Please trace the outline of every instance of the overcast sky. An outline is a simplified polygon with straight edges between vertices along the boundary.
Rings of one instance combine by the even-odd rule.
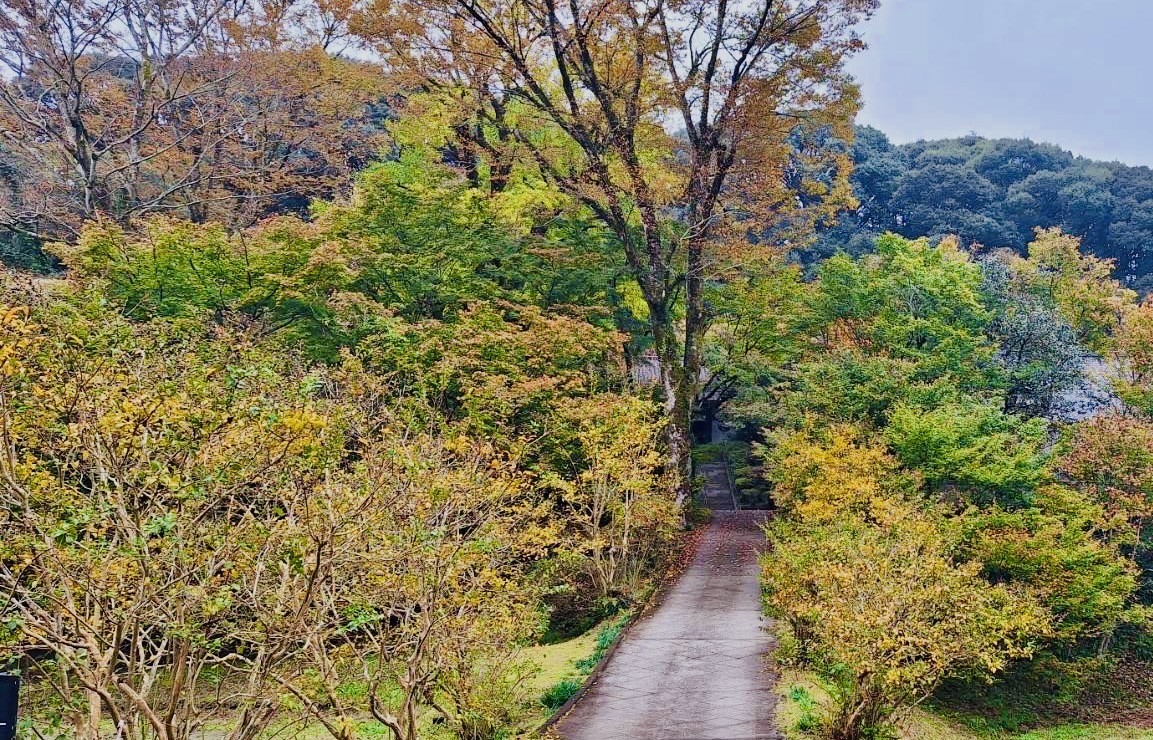
[[[882,9],[863,29],[870,48],[851,61],[851,69],[863,88],[864,106],[858,121],[878,127],[897,143],[975,133],[991,137],[1027,137],[1056,144],[1089,157],[1153,166],[1153,0],[882,0]]]

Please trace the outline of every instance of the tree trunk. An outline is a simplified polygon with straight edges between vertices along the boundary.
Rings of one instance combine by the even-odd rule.
[[[87,713],[77,730],[77,736],[83,740],[97,740],[100,736],[100,724],[102,716],[102,708],[101,699],[98,693],[94,691],[87,691]]]
[[[666,432],[666,437],[671,467],[677,472],[678,479],[676,483],[676,505],[683,508],[689,504],[692,496],[691,431],[692,407],[692,396],[684,383],[670,385],[665,376],[662,363],[662,381],[670,395],[666,403],[666,409],[669,417]]]
[[[678,474],[676,504],[682,507],[688,504],[692,496],[692,468],[690,455],[692,443],[692,421],[697,406],[702,365],[701,350],[705,320],[703,294],[703,240],[698,237],[691,240],[686,251],[685,314],[682,332],[676,331],[666,306],[650,302],[650,325],[660,365],[660,374],[668,423],[666,434],[671,469]]]
[[[664,405],[667,419],[665,433],[670,470],[676,473],[676,504],[681,507],[687,505],[692,495],[692,476],[690,452],[691,444],[691,424],[695,385],[686,376],[682,354],[675,332],[664,306],[650,306],[650,319],[659,366],[661,386],[664,394]]]

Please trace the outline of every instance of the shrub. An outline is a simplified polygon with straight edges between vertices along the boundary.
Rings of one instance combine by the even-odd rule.
[[[898,405],[892,414],[885,437],[903,464],[918,471],[932,490],[940,490],[948,486],[957,486],[975,500],[991,497],[1010,505],[1026,502],[1042,477],[1044,459],[1040,451],[1045,441],[1045,425],[1038,419],[1023,422],[1014,416],[1005,414],[992,403],[947,403],[933,410],[924,410],[906,405]]]
[[[1069,651],[1081,643],[1109,640],[1118,626],[1137,617],[1131,613],[1138,582],[1136,566],[1118,550],[1117,546],[1101,538],[1097,523],[1103,515],[1081,493],[1059,486],[1045,486],[1038,490],[1034,507],[1010,512],[997,508],[968,512],[963,518],[963,552],[968,558],[982,563],[982,573],[987,580],[1029,590],[1056,615],[1051,647]],[[1097,654],[1096,644],[1085,652]]]
[[[768,463],[768,478],[775,484],[774,499],[784,514],[808,521],[831,521],[850,513],[863,514],[876,500],[901,497],[903,490],[913,487],[910,479],[900,474],[897,462],[882,445],[868,439],[860,427],[844,424],[825,430],[808,430],[779,436],[772,451],[760,445],[756,450]]]
[[[566,678],[557,682],[548,688],[541,697],[541,704],[551,711],[555,711],[561,707],[583,687],[583,681],[578,678]]]
[[[830,683],[834,707],[825,721],[824,733],[834,740],[853,740],[875,736],[891,724],[894,715],[926,698],[942,679],[952,676],[986,675],[1003,669],[1011,659],[1030,656],[1037,638],[1049,632],[1050,617],[1034,602],[980,579],[980,563],[953,563],[943,523],[931,515],[912,511],[894,503],[874,508],[871,522],[851,517],[824,524],[779,523],[770,528],[773,548],[763,561],[766,597],[770,613],[787,620],[804,646],[803,652]]]
[[[477,660],[471,656],[458,669],[440,677],[440,689],[449,700],[451,709],[447,712],[441,707],[460,740],[494,740],[508,735],[516,725],[523,720],[529,705],[529,697],[526,693],[526,680],[536,668],[518,659],[515,651],[509,650],[502,653],[495,653],[482,660]]]

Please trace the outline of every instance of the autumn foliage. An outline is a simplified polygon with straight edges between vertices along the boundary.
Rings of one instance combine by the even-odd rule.
[[[630,395],[611,369],[621,345],[614,333],[528,307],[476,307],[451,322],[385,326],[381,334],[329,367],[303,360],[244,319],[217,323],[189,317],[135,321],[109,313],[99,294],[74,288],[48,299],[13,287],[11,295],[36,305],[4,309],[0,406],[2,499],[6,536],[0,556],[0,580],[7,594],[3,650],[26,665],[34,686],[54,691],[36,721],[74,725],[83,736],[99,737],[107,722],[134,737],[185,738],[224,718],[231,738],[254,737],[284,723],[314,722],[336,738],[353,738],[370,718],[399,738],[416,738],[435,717],[467,736],[491,736],[521,722],[531,702],[524,682],[534,669],[518,657],[518,647],[534,639],[548,615],[547,591],[582,589],[628,602],[665,555],[678,515],[661,474],[658,418],[652,402]]]
[[[734,399],[736,418],[763,418],[765,427],[754,444],[779,515],[767,529],[772,548],[763,561],[766,605],[789,626],[781,659],[813,669],[829,698],[817,724],[825,737],[850,739],[890,733],[910,708],[932,697],[943,682],[969,687],[1007,675],[1039,682],[1065,693],[1085,672],[1101,666],[1117,635],[1147,630],[1149,420],[1116,402],[1066,429],[1056,451],[1048,452],[1054,428],[1041,414],[1052,413],[1081,377],[1081,352],[1112,347],[1122,358],[1140,356],[1142,311],[1100,260],[1080,254],[1076,239],[1054,231],[1040,231],[1026,258],[997,255],[977,261],[949,239],[937,245],[885,235],[874,253],[854,260],[840,254],[825,261],[808,293],[810,343],[775,373],[781,380],[768,391],[779,403],[769,414],[749,389]],[[1133,360],[1118,363],[1118,387],[1129,394],[1141,382]]]
[[[705,453],[732,463],[743,500],[775,508],[762,561],[765,605],[780,625],[779,660],[809,671],[825,692],[813,729],[838,740],[887,737],[909,708],[951,692],[1033,685],[1070,697],[1086,677],[1149,646],[1153,593],[1153,309],[1072,234],[1038,228],[1023,255],[946,238],[878,237],[867,253],[802,264],[795,258],[846,207],[867,218],[850,189],[859,90],[845,69],[877,0],[251,0],[0,0],[0,241],[28,248],[55,279],[3,273],[0,304],[0,668],[23,672],[36,736],[245,740],[276,735],[502,738],[529,730],[542,711],[524,649],[637,606],[674,559],[692,512],[694,439],[720,423],[730,439]],[[917,176],[935,197],[953,181],[927,182],[947,169],[926,167]]]

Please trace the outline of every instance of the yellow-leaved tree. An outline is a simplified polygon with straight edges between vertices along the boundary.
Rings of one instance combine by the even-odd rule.
[[[808,429],[781,436],[765,459],[783,515],[766,528],[772,545],[762,561],[766,604],[770,612],[790,625],[794,654],[828,680],[832,702],[824,716],[823,733],[836,740],[872,737],[922,700],[945,678],[996,673],[1014,659],[1030,656],[1039,639],[1051,632],[1051,616],[1029,593],[990,583],[982,577],[982,562],[958,558],[961,530],[924,498],[917,477],[901,471],[895,459],[862,429],[842,424],[828,429]]]
[[[802,654],[829,680],[833,702],[825,718],[824,733],[835,740],[858,740],[898,720],[901,713],[922,702],[944,678],[988,675],[1005,668],[1010,660],[1030,656],[1038,639],[1051,629],[1048,612],[1032,600],[982,579],[980,562],[958,563],[951,554],[951,537],[933,516],[910,511],[879,524],[849,516],[838,522],[773,527],[771,552],[764,559],[764,582],[769,610],[791,623]]]
[[[1078,340],[1095,351],[1103,351],[1125,314],[1134,304],[1137,294],[1113,278],[1114,262],[1082,252],[1080,239],[1054,228],[1036,228],[1034,241],[1029,244],[1027,258],[1018,258],[1013,261],[1016,277],[1027,291],[1051,303],[1076,332]]]
[[[540,626],[538,583],[527,575],[552,544],[539,499],[519,470],[516,449],[499,449],[416,405],[401,406],[388,383],[351,360],[339,369],[305,366],[248,331],[186,319],[134,323],[111,314],[90,294],[72,300],[0,310],[0,521],[6,533],[0,545],[0,661],[30,667],[29,704],[37,722],[88,740],[107,736],[184,740],[220,721],[229,740],[257,738],[272,725],[315,724],[339,740],[351,740],[371,715],[399,740],[415,739],[436,717],[466,736],[491,736],[518,720],[526,671],[514,652]]]
[[[646,572],[670,550],[679,516],[672,497],[668,495],[668,478],[660,472],[662,465],[660,414],[652,402],[626,395],[604,394],[587,399],[575,399],[559,411],[555,466],[541,481],[560,495],[558,507],[572,536],[564,538],[602,597],[618,596],[635,597]]]

